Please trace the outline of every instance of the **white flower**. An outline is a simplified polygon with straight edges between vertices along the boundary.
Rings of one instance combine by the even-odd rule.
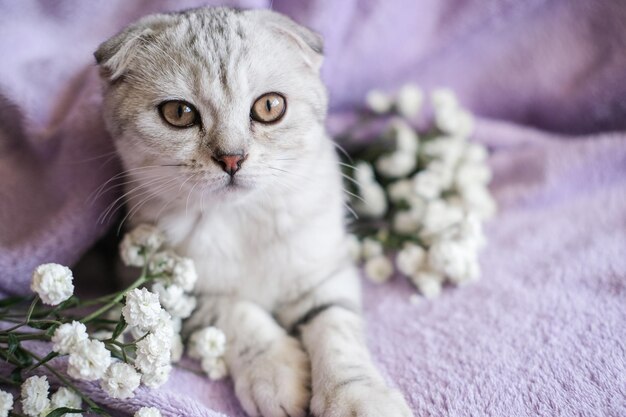
[[[348,234],[346,238],[347,242],[348,252],[352,260],[359,261],[361,257],[361,244],[357,236],[353,234]]]
[[[72,283],[73,277],[71,270],[64,266],[53,263],[49,263],[38,266],[35,270],[32,277],[31,290],[37,293],[44,304],[53,305],[57,305],[71,297],[75,288]]]
[[[387,200],[383,188],[376,182],[372,182],[368,184],[361,183],[359,190],[360,199],[354,200],[353,205],[358,214],[365,216],[363,217],[378,218],[383,216],[387,210]]]
[[[438,177],[442,189],[445,190],[449,189],[452,187],[455,176],[454,166],[442,160],[435,160],[430,162],[427,166],[426,170],[432,173]]]
[[[126,294],[125,305],[122,310],[122,313],[126,322],[130,326],[135,326],[141,328],[150,328],[157,323],[161,309],[158,295],[149,291],[145,288],[140,289],[135,289]]]
[[[153,407],[141,407],[134,415],[134,417],[162,417],[161,413],[157,408]]]
[[[68,362],[68,373],[72,378],[89,381],[100,379],[104,374],[111,362],[111,357],[110,353],[102,342],[97,340],[86,340],[79,344],[71,351]]]
[[[367,105],[369,109],[376,113],[380,114],[389,112],[393,105],[393,101],[391,97],[383,92],[379,90],[371,90],[367,95],[365,100]]]
[[[413,152],[396,151],[391,153],[380,156],[376,162],[376,170],[383,176],[387,178],[400,178],[408,175],[416,168],[417,162],[417,157]]]
[[[419,196],[425,199],[430,200],[436,198],[441,194],[442,188],[442,184],[441,177],[436,172],[425,170],[417,173],[413,178],[413,182],[414,192]]]
[[[144,257],[156,251],[165,241],[165,236],[156,227],[145,224],[141,224],[133,230],[125,235],[120,245],[120,255],[125,265],[130,266],[136,266],[140,267],[144,265],[145,261]]]
[[[141,377],[131,365],[123,362],[116,362],[110,365],[101,381],[101,387],[111,398],[120,399],[126,399],[134,396],[134,392],[139,386],[141,381]]]
[[[424,143],[421,148],[422,150],[422,155],[427,161],[438,160],[442,162],[451,169],[458,163],[464,151],[466,144],[466,142],[457,138],[441,136],[443,137],[438,137]]]
[[[377,283],[381,283],[385,282],[389,280],[393,274],[393,264],[385,255],[380,255],[369,259],[365,262],[364,269],[365,275],[373,282]]]
[[[149,373],[142,374],[141,379],[142,383],[150,388],[157,388],[163,385],[169,378],[172,369],[171,365],[167,364],[167,365],[158,366]]]
[[[219,357],[218,358],[212,357],[207,357],[201,360],[201,366],[204,372],[208,375],[211,380],[218,380],[223,378],[228,375],[228,370],[225,362],[223,358]]]
[[[161,367],[169,365],[171,360],[171,342],[168,343],[154,333],[151,333],[136,343],[136,352],[135,367],[145,374],[153,374]]]
[[[468,162],[481,163],[487,159],[488,153],[485,147],[482,145],[474,143],[469,143],[466,147],[463,155],[463,159]]]
[[[466,187],[470,187],[474,185],[485,185],[490,181],[492,176],[490,168],[485,163],[462,163],[457,169],[455,179],[455,183],[458,190]]]
[[[174,317],[178,317],[184,319],[189,317],[196,306],[197,301],[196,298],[185,294],[184,290],[181,286],[174,284],[166,286],[159,282],[155,282],[152,287],[152,290],[158,294],[160,302],[165,310]]]
[[[415,194],[413,188],[413,184],[411,180],[407,179],[403,179],[395,181],[387,186],[387,193],[391,202],[398,203],[402,201],[408,202]]]
[[[420,236],[424,238],[434,239],[439,234],[461,221],[463,217],[463,210],[459,207],[446,204],[446,202],[440,199],[436,199],[428,202],[422,221],[422,228],[420,231]]]
[[[432,105],[436,109],[451,107],[459,107],[458,99],[452,90],[447,88],[440,88],[432,91],[430,96]]]
[[[374,171],[371,165],[367,162],[363,161],[359,161],[355,166],[355,180],[359,183],[363,185],[369,184],[375,181]]]
[[[395,213],[393,219],[392,224],[392,228],[395,232],[400,234],[409,235],[413,234],[417,232],[420,226],[420,217],[417,215],[418,213],[412,210],[402,210]]]
[[[417,153],[419,146],[419,138],[417,132],[404,120],[400,118],[395,118],[390,122],[395,141],[396,150],[401,151],[415,155]]]
[[[150,262],[150,270],[153,275],[162,275],[173,283],[180,286],[186,291],[192,291],[197,280],[197,274],[193,260],[189,258],[185,258],[177,255],[173,252],[168,250],[156,253],[152,258]]]
[[[398,92],[396,100],[396,105],[398,110],[401,115],[407,118],[413,118],[418,114],[421,108],[424,96],[423,91],[417,86],[413,84],[406,84]]]
[[[369,259],[383,254],[383,247],[381,243],[375,239],[369,238],[365,238],[362,242],[362,255],[364,259]]]
[[[399,250],[396,256],[396,265],[399,271],[405,275],[410,277],[411,276],[421,269],[425,258],[425,253],[424,249],[416,244],[410,242],[406,242],[400,252]]]
[[[174,363],[179,362],[184,352],[184,346],[180,334],[176,334],[172,337],[171,344],[171,362]]]
[[[428,255],[428,262],[430,266],[434,271],[442,273],[454,283],[477,279],[479,274],[479,268],[476,251],[470,246],[460,241],[448,240],[438,240],[429,248]]]
[[[22,409],[23,413],[31,417],[37,417],[49,408],[50,402],[48,396],[49,384],[45,376],[32,376],[25,380],[21,387],[21,395]]]
[[[13,408],[13,402],[14,400],[12,395],[11,394],[4,391],[0,390],[0,417],[8,417],[9,413]]]
[[[477,215],[482,219],[487,219],[493,216],[496,211],[496,205],[495,201],[485,186],[475,184],[471,186],[466,186],[458,191],[463,201],[466,210]]]
[[[445,133],[464,138],[469,136],[472,132],[474,128],[474,120],[472,115],[467,111],[459,107],[443,107],[435,110],[435,121],[438,128]]]
[[[82,409],[82,399],[77,393],[70,389],[66,387],[60,387],[51,397],[50,407],[52,411],[53,409],[61,408]],[[71,414],[64,414],[63,417],[81,417],[83,414],[73,413]]]
[[[224,354],[226,347],[226,337],[222,330],[213,326],[209,326],[195,332],[191,335],[189,343],[189,356],[195,359],[203,359],[209,357],[217,358]]]
[[[420,271],[411,276],[411,280],[425,298],[431,299],[437,297],[441,293],[443,277],[432,272],[426,271]]]
[[[60,354],[67,354],[74,350],[79,345],[88,339],[88,336],[86,326],[82,323],[73,320],[71,323],[64,323],[56,329],[51,339],[53,343],[52,350]]]

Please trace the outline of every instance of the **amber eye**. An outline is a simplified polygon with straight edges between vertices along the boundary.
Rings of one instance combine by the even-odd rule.
[[[285,113],[286,107],[286,99],[280,94],[271,92],[273,93],[267,93],[258,98],[254,103],[251,109],[251,118],[256,121],[263,123],[271,123],[276,122],[282,118]]]
[[[195,125],[198,121],[198,113],[192,105],[184,101],[173,100],[164,102],[159,105],[159,111],[164,120],[171,125],[177,127],[189,127]]]

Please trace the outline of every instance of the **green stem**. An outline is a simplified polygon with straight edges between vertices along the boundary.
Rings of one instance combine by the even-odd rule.
[[[36,305],[39,300],[39,296],[35,296],[30,306],[26,316],[25,323],[28,324],[33,313],[34,309]]]
[[[16,339],[21,341],[24,340],[48,340],[47,337],[40,337],[42,336],[46,336],[46,332],[41,332],[39,333],[33,333],[21,334],[15,335]],[[3,343],[8,342],[9,336],[0,335],[0,343]]]
[[[86,402],[92,409],[96,409],[101,410],[101,408],[92,400],[87,396],[64,376],[51,366],[47,363],[43,362],[42,358],[30,351],[24,350],[35,359],[41,362],[43,366],[59,379],[59,380],[70,388]],[[108,413],[104,412],[103,415],[111,417]]]

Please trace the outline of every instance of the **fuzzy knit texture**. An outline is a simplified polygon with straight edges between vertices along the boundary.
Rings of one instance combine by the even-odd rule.
[[[428,88],[445,84],[458,91],[462,102],[480,116],[475,139],[489,146],[495,176],[492,188],[501,210],[487,228],[489,244],[481,256],[482,280],[464,287],[447,287],[437,300],[410,302],[414,290],[400,277],[382,286],[364,283],[369,345],[377,364],[392,384],[402,389],[417,416],[626,416],[626,53],[626,3],[612,0],[431,0],[423,1],[347,0],[273,1],[272,8],[320,31],[326,38],[324,76],[332,96],[329,126],[334,133],[353,120],[353,110],[371,87],[394,88],[409,80]],[[27,293],[32,268],[43,262],[74,263],[111,225],[98,225],[98,217],[116,195],[111,192],[91,203],[88,195],[120,169],[100,118],[98,81],[91,54],[100,42],[143,14],[208,4],[197,0],[136,2],[120,0],[86,2],[76,1],[0,1],[0,293]],[[177,369],[168,383],[155,392],[142,388],[134,400],[107,400],[96,384],[85,384],[85,389],[123,416],[145,405],[160,407],[165,416],[243,416],[229,381],[213,382],[186,370]],[[270,0],[235,0],[222,3],[243,7],[269,7]],[[0,364],[0,374],[8,372],[5,364]]]

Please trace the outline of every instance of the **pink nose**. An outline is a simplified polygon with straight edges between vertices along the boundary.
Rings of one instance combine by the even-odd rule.
[[[239,154],[219,154],[212,157],[222,168],[225,172],[232,176],[240,169],[243,162],[246,159],[247,155]]]

